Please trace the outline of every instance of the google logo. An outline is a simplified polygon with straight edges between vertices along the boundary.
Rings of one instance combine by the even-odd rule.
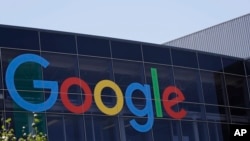
[[[110,80],[102,80],[97,83],[94,89],[94,94],[89,86],[87,82],[77,77],[70,77],[64,80],[59,88],[57,81],[33,80],[33,84],[34,88],[39,88],[50,89],[51,92],[49,98],[45,101],[41,103],[37,104],[31,103],[23,99],[19,94],[16,89],[14,81],[15,72],[23,63],[30,62],[38,63],[40,65],[45,68],[48,67],[49,63],[46,59],[40,56],[33,54],[22,54],[13,59],[10,63],[6,71],[5,80],[6,85],[12,99],[21,107],[29,111],[36,112],[40,112],[45,111],[51,108],[55,103],[58,97],[59,92],[63,104],[67,109],[73,113],[78,114],[82,114],[90,109],[93,100],[92,97],[93,94],[96,105],[100,111],[107,115],[113,116],[119,114],[123,108],[125,102],[129,110],[135,115],[141,117],[147,117],[147,122],[143,124],[139,123],[134,119],[130,120],[131,126],[136,130],[140,132],[147,132],[152,128],[154,121],[153,103],[151,98],[152,94],[151,95],[150,85],[135,82],[128,85],[126,90],[124,94],[116,83]],[[162,109],[162,105],[169,116],[175,119],[181,119],[185,117],[187,113],[185,109],[180,109],[179,111],[175,111],[171,108],[177,104],[185,100],[185,98],[181,90],[174,86],[167,86],[162,94],[162,98],[160,98],[159,87],[158,82],[157,69],[151,67],[151,71],[153,90],[153,94],[155,101],[155,105],[156,117],[163,117]],[[79,86],[84,92],[85,97],[84,102],[80,105],[74,105],[70,100],[68,96],[68,92],[69,88],[74,85]],[[106,88],[110,88],[115,92],[116,98],[116,104],[112,107],[108,107],[103,103],[102,98],[102,91]],[[134,105],[132,100],[132,96],[135,91],[140,91],[144,96],[146,100],[144,108],[139,108]],[[177,94],[175,98],[170,99],[170,95],[173,93]]]

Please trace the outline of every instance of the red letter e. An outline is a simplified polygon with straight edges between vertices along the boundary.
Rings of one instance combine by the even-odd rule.
[[[166,88],[163,93],[163,104],[164,108],[169,115],[171,117],[175,119],[181,119],[186,116],[187,113],[186,110],[182,109],[181,110],[177,112],[173,111],[172,107],[177,104],[185,100],[185,98],[182,92],[181,91],[181,90],[174,86],[170,86]],[[176,93],[176,97],[170,100],[169,99],[169,95],[172,93]]]

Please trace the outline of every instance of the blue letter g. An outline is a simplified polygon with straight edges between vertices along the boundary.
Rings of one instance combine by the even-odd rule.
[[[57,100],[58,92],[58,83],[55,81],[51,81],[33,80],[34,89],[35,88],[44,88],[51,89],[51,93],[49,98],[44,102],[43,103],[35,104],[28,102],[21,97],[17,91],[15,86],[14,79],[15,72],[20,65],[26,62],[34,62],[39,64],[45,68],[49,65],[49,62],[43,58],[37,55],[33,54],[22,54],[24,55],[20,55],[13,59],[9,65],[6,71],[5,82],[10,95],[15,102],[21,107],[29,111],[35,112],[39,112],[44,111],[52,107],[56,101]]]

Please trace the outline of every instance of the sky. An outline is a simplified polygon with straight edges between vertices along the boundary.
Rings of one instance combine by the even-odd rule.
[[[138,41],[160,44],[212,26],[232,19],[250,13],[250,0],[0,0],[0,24],[20,26],[54,30],[93,35],[117,38]]]

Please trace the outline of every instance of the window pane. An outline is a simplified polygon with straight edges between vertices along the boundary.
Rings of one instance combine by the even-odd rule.
[[[27,62],[25,63],[24,63],[18,67],[15,73],[15,85],[18,91],[19,90],[28,90],[37,91],[41,91],[41,89],[34,88],[33,85],[33,80],[41,80],[42,78],[42,66],[36,63],[32,62]],[[3,49],[1,50],[2,56],[1,54],[2,60],[2,64],[4,72],[3,73],[5,76],[6,72],[6,71],[9,65],[13,59],[20,55],[30,53],[34,54],[39,55],[39,52],[27,51],[19,50],[7,49]],[[3,78],[5,82],[5,77],[3,77]],[[6,89],[6,86],[5,87]]]
[[[62,34],[54,33],[41,32],[40,35],[41,43],[41,47],[42,51],[51,51],[55,52],[72,53],[76,53],[76,49],[75,36],[71,35]]]
[[[39,43],[38,32],[36,31],[21,29],[14,28],[8,27],[0,27],[0,46],[3,47],[18,48],[23,49],[40,50],[39,45]]]
[[[244,77],[229,75],[225,75],[226,84],[228,96],[230,106],[245,107],[249,107],[249,96],[247,91],[246,78]]]
[[[205,117],[205,108],[203,104],[199,104],[183,103],[179,103],[178,106],[179,106],[179,110],[182,109],[186,110],[187,111],[187,115],[183,118],[185,119],[194,120],[203,120],[207,119]]]
[[[118,122],[117,117],[113,117],[99,116],[94,116],[93,119],[94,124],[94,128],[95,140],[98,141],[118,141],[120,140],[120,136]]]
[[[65,113],[72,113],[72,112],[68,110],[62,102],[60,94],[60,92],[56,100],[56,101],[51,108],[46,111],[50,112]],[[81,104],[85,101],[83,100],[82,99],[83,96],[80,94],[68,94],[68,97],[70,101],[73,105],[78,106],[83,105]],[[56,93],[46,92],[45,93],[45,99],[47,99],[52,95]]]
[[[249,59],[245,61],[245,63],[247,75],[250,75],[250,59]]]
[[[64,141],[65,139],[65,135],[66,135],[64,131],[65,128],[64,127],[65,125],[63,121],[63,116],[61,115],[57,115],[47,114],[47,120],[48,136],[48,140],[53,141]]]
[[[43,74],[44,80],[57,81],[58,81],[59,86],[61,86],[62,82],[66,79],[70,77],[79,77],[79,72],[78,65],[77,56],[73,55],[69,55],[52,53],[42,53],[42,57],[43,57],[50,63],[48,67],[45,69],[43,69]],[[73,87],[70,89],[70,93],[77,93],[81,92],[81,91],[80,87]],[[74,88],[76,89],[73,89]]]
[[[158,81],[160,97],[162,98],[163,91],[169,86],[174,84],[173,72],[172,67],[166,66],[157,65],[151,64],[145,64],[145,69],[146,77],[147,85],[148,83],[151,87],[152,97],[153,95],[153,91],[154,93],[152,80],[153,78],[151,72],[151,68],[155,68],[158,76]]]
[[[243,60],[230,58],[222,58],[224,70],[224,72],[229,73],[236,74],[245,75],[244,65]]]
[[[108,57],[112,56],[110,54],[110,51],[109,40],[97,38],[90,37],[86,37],[78,36],[77,39],[78,52],[79,54],[88,55],[99,56]]]
[[[4,109],[4,102],[6,101],[6,97],[4,97],[4,95],[3,90],[0,90],[0,111],[3,111]],[[0,116],[1,118],[1,113]]]
[[[175,81],[177,88],[178,88],[182,91],[184,96],[185,96],[185,101],[194,102],[203,102],[203,98],[201,90],[201,85],[198,71],[196,70],[188,69],[174,68],[174,73]]]
[[[65,115],[64,121],[65,123],[66,140],[67,141],[85,141],[84,136],[85,138],[85,131],[83,117],[82,115],[75,116],[71,115]]]
[[[224,124],[216,123],[208,123],[209,130],[210,140],[211,141],[229,141],[229,137],[230,137],[228,125]]]
[[[221,60],[222,59],[218,56],[211,55],[207,54],[204,54],[198,53],[199,67],[202,69],[210,70],[215,71],[223,72]]]
[[[144,71],[142,65],[142,63],[131,62],[127,61],[122,61],[114,60],[113,64],[115,79],[115,81],[122,90],[124,93],[128,85],[134,82],[136,82],[144,84],[145,80],[144,75]]]
[[[182,132],[183,136],[182,137],[184,141],[209,141],[208,132],[207,128],[206,123],[198,122],[182,121]]]
[[[45,98],[44,97],[44,93],[41,91],[18,91],[19,94],[22,98],[23,99],[28,102],[36,104],[44,102]],[[4,99],[5,109],[9,111],[26,111],[26,110],[20,107],[12,98],[9,93],[9,91],[5,90],[4,93]]]
[[[171,121],[165,120],[155,119],[155,121],[153,127],[153,132],[154,140],[157,141],[173,141],[173,137],[172,132],[173,132]]]
[[[182,66],[186,67],[197,68],[198,66],[196,54],[195,52],[185,51],[183,50],[171,49],[172,57],[173,61],[173,65]]]
[[[95,134],[93,128],[94,127],[93,122],[93,116],[91,116],[85,115],[84,118],[85,123],[85,127],[86,131],[85,129],[86,135],[86,137],[87,141],[94,141],[94,136]]]
[[[149,62],[165,64],[172,64],[171,62],[170,53],[170,49],[165,46],[144,45],[142,46],[143,52],[143,57],[145,62]]]
[[[141,49],[140,44],[124,42],[116,41],[112,41],[111,43],[112,57],[115,58],[125,59],[132,60],[137,60],[141,61],[142,59]]]
[[[113,74],[111,60],[109,59],[99,58],[89,57],[79,56],[79,61],[80,75],[81,79],[85,81],[91,88],[91,90],[94,90],[95,85],[100,81],[103,80],[113,80]]]
[[[206,116],[207,120],[212,121],[224,122],[228,122],[229,120],[229,111],[227,107],[219,106],[206,105]]]
[[[147,132],[139,132],[134,129],[129,122],[131,119],[135,119],[139,124],[143,124],[145,123],[147,119],[145,118],[138,118],[132,117],[130,118],[123,118],[124,120],[124,125],[126,136],[126,141],[151,141],[153,140],[152,131],[153,130],[151,130]]]
[[[230,111],[231,115],[231,119],[233,123],[246,123],[244,124],[248,123],[249,125],[250,121],[250,111],[249,109],[237,108],[232,108],[231,106]]]
[[[211,104],[221,105],[225,105],[226,103],[226,99],[225,95],[226,91],[224,82],[224,78],[222,74],[218,73],[209,72],[201,71],[200,73],[201,77],[203,93],[205,102]]]

